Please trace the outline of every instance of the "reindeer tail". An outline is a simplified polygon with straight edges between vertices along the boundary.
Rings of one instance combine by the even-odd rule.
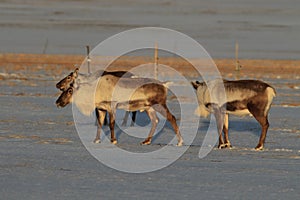
[[[171,85],[175,83],[171,81],[166,81],[162,83],[164,87],[169,88],[170,84]]]

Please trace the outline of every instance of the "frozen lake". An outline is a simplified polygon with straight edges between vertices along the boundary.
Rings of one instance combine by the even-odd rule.
[[[202,143],[205,131],[210,123],[207,119],[202,119],[199,125],[198,133],[193,143],[184,154],[175,162],[169,166],[158,171],[142,174],[130,174],[117,171],[106,166],[91,156],[81,142],[74,125],[71,106],[58,110],[54,104],[58,92],[54,86],[59,77],[29,75],[27,80],[12,78],[1,80],[1,87],[0,101],[1,106],[0,129],[0,194],[3,199],[94,199],[98,198],[103,199],[199,199],[298,199],[300,195],[299,179],[300,169],[300,150],[299,146],[300,134],[299,120],[300,114],[300,107],[287,106],[299,100],[300,89],[287,87],[285,83],[292,83],[299,86],[299,80],[269,80],[276,88],[278,93],[270,112],[270,126],[264,151],[253,151],[259,139],[260,127],[254,119],[249,117],[241,118],[231,117],[229,131],[233,149],[219,150],[215,148],[203,159],[198,158],[199,149]],[[119,142],[118,147],[132,151],[140,152],[156,150],[166,145],[175,134],[168,123],[150,146],[139,146],[140,138],[129,137],[117,129],[117,133]],[[142,113],[138,113],[138,124],[144,124],[148,119]],[[170,104],[174,114],[178,117],[176,105],[171,99]],[[99,151],[108,145],[99,144]],[[93,137],[95,132],[90,133]]]
[[[188,150],[175,162],[169,166],[158,171],[142,174],[133,174],[120,172],[106,166],[91,156],[82,143],[74,125],[71,106],[58,110],[54,103],[59,93],[54,84],[62,77],[50,73],[39,66],[40,70],[33,72],[28,69],[21,71],[0,69],[0,193],[1,199],[230,199],[299,199],[300,195],[300,127],[299,123],[300,113],[299,101],[300,97],[300,78],[287,79],[263,77],[265,81],[276,87],[277,94],[270,112],[270,125],[264,151],[253,151],[259,139],[260,127],[254,119],[249,117],[241,118],[231,117],[229,123],[230,139],[234,148],[221,150],[214,148],[203,160],[198,157],[200,147],[209,124],[208,119],[201,119],[196,136]],[[16,0],[12,1],[0,1],[0,53],[69,54],[86,54],[85,45],[95,47],[98,43],[115,34],[133,28],[150,26],[170,28],[184,33],[198,41],[209,53],[213,58],[234,58],[235,42],[239,43],[239,58],[272,59],[300,59],[300,3],[294,0],[248,0],[244,1],[230,0],[221,1],[217,0],[205,1],[192,0],[184,1],[159,0],[99,1],[70,0],[66,1],[48,0]],[[175,135],[168,122],[150,146],[140,146],[141,138],[130,137],[117,128],[118,147],[135,152],[150,152],[166,146]],[[174,99],[169,97],[170,108],[178,119],[180,111]],[[138,113],[137,123],[141,126],[150,122],[143,113]],[[102,143],[96,147],[103,150],[108,147]],[[189,117],[177,122],[187,121],[195,126]],[[105,135],[110,134],[105,126]],[[94,129],[94,124],[86,124]],[[189,104],[188,97],[184,103]],[[119,114],[119,121],[123,117]],[[93,131],[90,136],[95,137]]]

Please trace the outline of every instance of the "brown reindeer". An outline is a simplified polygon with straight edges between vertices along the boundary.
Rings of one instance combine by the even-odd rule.
[[[243,116],[244,115],[253,115],[261,126],[261,135],[258,143],[255,149],[259,151],[263,149],[269,124],[268,119],[268,113],[273,99],[276,93],[274,88],[267,83],[257,80],[239,80],[235,81],[221,80],[214,80],[207,83],[201,82],[191,82],[192,86],[197,90],[197,94],[199,106],[197,110],[198,115],[206,117],[209,113],[213,113],[216,119],[219,137],[219,143],[218,148],[232,147],[228,137],[228,114]],[[225,91],[226,99],[218,99],[218,97],[222,96],[222,90]],[[224,141],[222,137],[222,130],[224,133]]]
[[[135,76],[131,73],[126,71],[109,71],[99,70],[95,72],[92,74],[83,74],[79,73],[79,68],[76,68],[75,70],[61,80],[56,84],[56,88],[61,89],[59,90],[64,91],[66,90],[74,84],[87,83],[95,80],[102,76],[107,75],[109,74],[121,78],[119,77],[130,78]],[[126,125],[128,119],[129,113],[130,112],[126,112],[122,124],[123,126]],[[136,118],[136,111],[132,112],[132,120],[130,125],[133,126],[135,122]],[[98,117],[98,112],[96,107],[95,111],[97,119]],[[104,124],[107,124],[107,120],[105,117]]]
[[[176,134],[178,141],[177,145],[180,146],[183,144],[183,140],[176,122],[176,118],[171,114],[166,104],[167,96],[167,83],[163,83],[153,79],[145,78],[119,78],[109,74],[101,77],[98,83],[81,84],[77,86],[72,86],[62,93],[56,102],[58,107],[63,107],[72,102],[76,104],[76,105],[82,113],[88,115],[97,107],[98,113],[98,121],[99,125],[94,143],[100,143],[100,133],[106,111],[109,115],[109,125],[111,133],[111,142],[116,145],[117,141],[114,133],[115,117],[116,109],[122,109],[128,111],[145,111],[151,120],[152,126],[147,138],[141,144],[151,144],[152,138],[158,123],[158,119],[156,113],[157,112],[161,113],[171,124]],[[94,97],[90,92],[95,90],[96,87],[96,93]]]

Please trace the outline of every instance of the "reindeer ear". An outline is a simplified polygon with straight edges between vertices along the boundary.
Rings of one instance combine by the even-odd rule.
[[[72,87],[68,89],[68,93],[71,94],[73,94],[73,88]]]
[[[192,81],[191,83],[194,89],[195,89],[196,91],[199,86],[199,82],[198,81],[194,82]]]
[[[76,68],[73,73],[76,79],[78,76],[78,74],[79,68]]]

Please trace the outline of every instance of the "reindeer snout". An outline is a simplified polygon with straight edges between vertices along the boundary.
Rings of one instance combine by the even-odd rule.
[[[58,108],[62,107],[60,105],[56,100],[56,104],[57,108]]]
[[[64,91],[64,89],[60,84],[56,84],[56,88],[62,91]]]
[[[62,105],[60,100],[58,100],[60,99],[56,100],[55,105],[56,103],[57,108],[63,107],[63,105]]]
[[[65,107],[68,103],[67,103],[60,99],[59,98],[56,102],[56,106],[59,108],[61,108]]]

